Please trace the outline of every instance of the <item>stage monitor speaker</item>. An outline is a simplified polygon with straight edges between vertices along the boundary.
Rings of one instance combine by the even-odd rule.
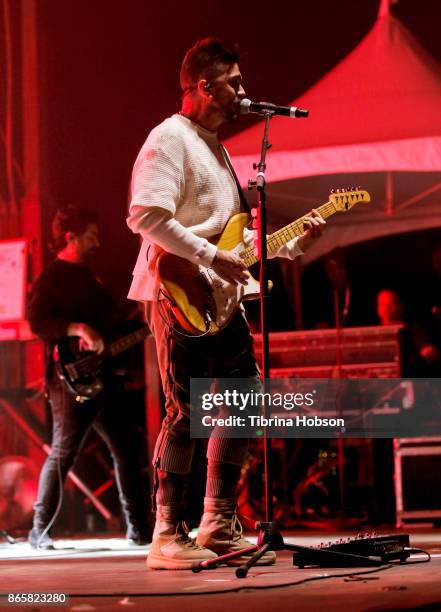
[[[396,509],[397,525],[425,523],[441,524],[441,437],[428,437],[426,438],[403,438],[394,440]]]

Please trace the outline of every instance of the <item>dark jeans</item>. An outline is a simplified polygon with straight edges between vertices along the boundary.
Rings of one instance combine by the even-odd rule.
[[[59,482],[64,483],[68,472],[74,465],[90,429],[94,428],[109,448],[115,468],[115,475],[122,509],[128,527],[137,528],[143,535],[146,531],[149,519],[149,487],[147,471],[137,436],[141,437],[130,424],[129,414],[130,406],[125,406],[123,391],[118,387],[108,388],[95,399],[80,403],[76,401],[59,380],[54,377],[48,386],[49,397],[53,420],[52,449],[43,466],[39,481],[38,499],[35,505],[34,526],[40,530],[45,528],[55,514],[60,494]]]
[[[163,319],[168,316],[159,310],[165,306],[157,302],[146,302],[146,319],[155,338],[160,371],[165,398],[166,415],[156,445],[153,461],[155,468],[182,475],[190,473],[196,439],[190,439],[190,379],[211,377],[216,378],[251,378],[259,381],[259,374],[254,355],[252,335],[243,314],[239,311],[224,329],[214,336],[196,337],[186,337],[173,330]],[[208,444],[207,457],[212,460],[237,465],[242,465],[247,450],[248,440],[211,437]]]

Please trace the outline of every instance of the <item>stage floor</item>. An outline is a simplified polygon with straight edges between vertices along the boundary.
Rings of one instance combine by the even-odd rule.
[[[0,593],[29,593],[58,592],[70,594],[69,609],[81,611],[103,610],[110,611],[123,609],[161,611],[185,610],[223,612],[231,606],[261,610],[359,611],[420,609],[429,610],[441,610],[441,530],[426,531],[410,531],[412,547],[425,549],[433,555],[430,563],[415,563],[424,559],[424,555],[415,555],[405,564],[373,570],[364,568],[334,569],[298,569],[292,565],[292,556],[286,552],[279,553],[276,566],[253,568],[246,579],[237,579],[232,568],[221,568],[196,574],[189,571],[148,571],[145,564],[148,547],[127,548],[123,539],[56,540],[57,551],[33,552],[26,543],[0,545]],[[353,535],[346,533],[333,534],[296,532],[284,535],[286,542],[309,546]],[[40,610],[45,606],[34,604],[31,608],[18,606],[14,609]]]

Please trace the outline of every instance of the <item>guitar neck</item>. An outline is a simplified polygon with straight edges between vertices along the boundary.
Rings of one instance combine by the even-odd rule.
[[[275,232],[267,237],[267,246],[268,256],[272,255],[294,238],[299,236],[304,233],[303,221],[306,214],[288,225]],[[259,260],[258,256],[254,252],[254,245],[244,249],[241,256],[248,268]],[[317,209],[323,218],[331,217],[338,210],[330,200]]]
[[[106,357],[114,357],[130,348],[147,336],[148,332],[147,328],[141,328],[121,338],[114,341],[107,346],[105,351]]]

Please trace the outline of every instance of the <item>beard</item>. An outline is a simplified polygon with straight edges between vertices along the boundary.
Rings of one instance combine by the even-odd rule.
[[[230,105],[227,109],[225,109],[223,113],[225,122],[228,123],[236,123],[239,119],[241,114],[240,111],[240,107],[239,103],[235,103],[234,105]]]
[[[96,258],[96,256],[98,252],[98,247],[91,247],[84,255],[84,262],[90,265],[93,263]]]
[[[240,113],[238,112],[234,112],[230,114],[229,114],[227,118],[226,119],[228,123],[234,123],[238,122],[240,115]]]

